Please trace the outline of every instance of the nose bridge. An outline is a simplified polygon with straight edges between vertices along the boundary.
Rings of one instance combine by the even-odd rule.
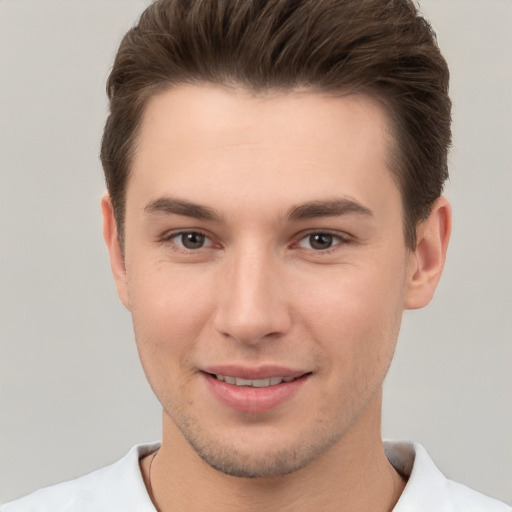
[[[254,240],[248,242],[233,250],[226,262],[225,271],[225,278],[222,283],[221,297],[217,308],[216,323],[216,329],[224,335],[243,343],[254,344],[273,335],[283,334],[290,328],[290,320],[282,280],[280,276],[278,256],[258,242]]]

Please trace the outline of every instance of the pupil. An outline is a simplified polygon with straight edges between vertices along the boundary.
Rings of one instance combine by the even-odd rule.
[[[332,235],[326,234],[316,234],[310,236],[310,243],[312,248],[319,250],[327,249],[331,247],[333,242],[333,238]]]
[[[188,249],[194,249],[201,248],[204,244],[205,236],[199,233],[188,233],[183,235],[182,236],[182,242],[184,247]]]

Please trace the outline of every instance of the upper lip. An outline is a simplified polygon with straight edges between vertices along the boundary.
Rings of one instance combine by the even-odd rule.
[[[307,371],[294,369],[276,365],[267,365],[255,367],[251,367],[238,365],[216,365],[202,368],[203,372],[211,374],[218,375],[237,377],[250,380],[264,379],[272,377],[291,377],[296,378],[310,372]]]

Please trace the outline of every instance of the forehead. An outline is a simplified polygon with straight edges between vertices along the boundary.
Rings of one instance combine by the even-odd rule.
[[[259,206],[271,206],[281,202],[286,209],[290,204],[319,199],[329,194],[350,196],[361,201],[378,199],[380,186],[395,188],[387,162],[391,138],[386,111],[378,102],[365,95],[334,97],[310,91],[276,92],[256,94],[247,90],[201,85],[172,88],[155,96],[148,102],[143,116],[127,194],[128,203],[132,194],[155,200],[160,195],[181,195],[207,205],[212,201],[244,198],[248,201],[259,201]]]

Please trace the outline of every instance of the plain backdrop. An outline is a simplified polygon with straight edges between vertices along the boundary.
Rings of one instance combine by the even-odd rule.
[[[147,384],[137,358],[129,316],[117,299],[101,234],[99,200],[105,188],[98,156],[100,139],[107,109],[104,85],[118,43],[147,3],[141,0],[0,0],[0,503],[46,485],[71,478],[117,460],[135,443],[154,440],[160,437],[160,409]],[[424,444],[441,469],[451,478],[510,503],[512,499],[512,166],[512,2],[508,0],[423,0],[421,7],[436,29],[439,43],[451,67],[454,108],[454,145],[450,160],[451,180],[446,193],[454,207],[454,231],[445,274],[433,303],[424,310],[406,313],[395,360],[385,386],[383,435],[388,438],[416,440]]]

